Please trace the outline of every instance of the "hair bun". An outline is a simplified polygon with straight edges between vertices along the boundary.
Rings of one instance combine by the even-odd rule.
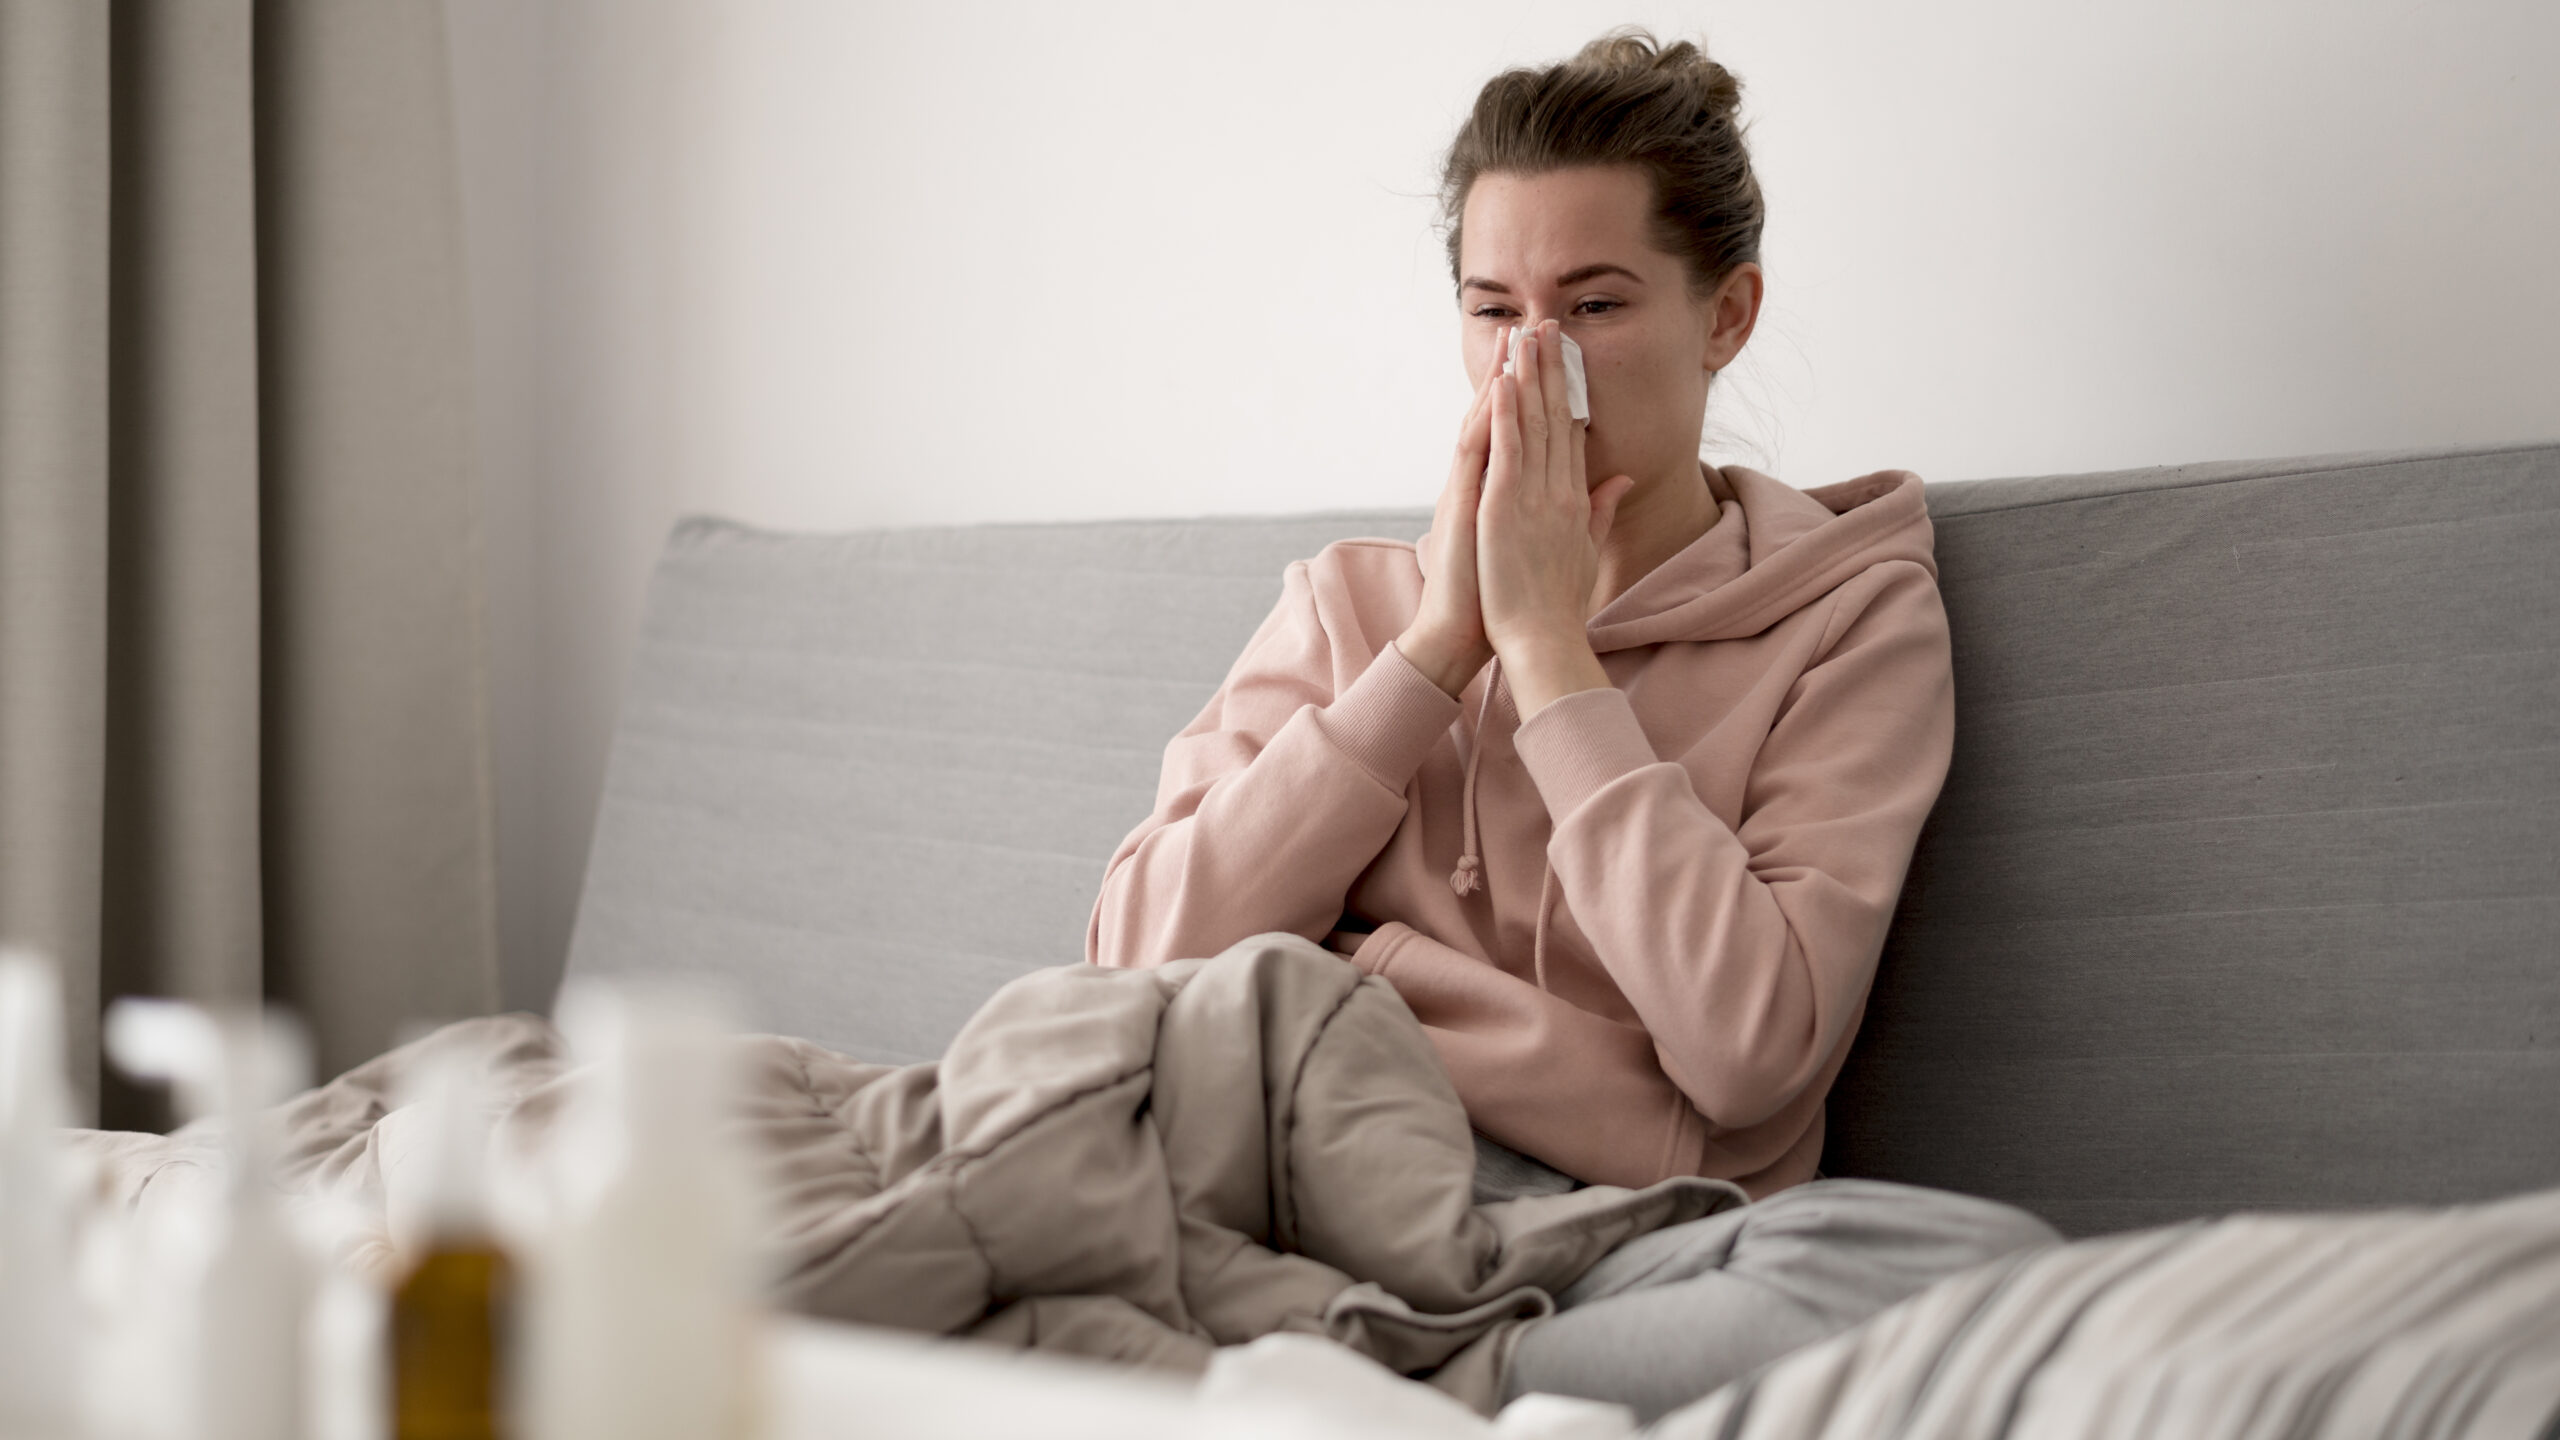
[[[1568,64],[1590,70],[1616,70],[1672,74],[1691,90],[1695,104],[1723,122],[1732,122],[1740,110],[1742,85],[1739,78],[1696,43],[1684,38],[1664,46],[1643,26],[1620,26],[1585,44]]]

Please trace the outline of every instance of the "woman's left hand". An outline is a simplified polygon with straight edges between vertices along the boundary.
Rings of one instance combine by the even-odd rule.
[[[1588,653],[1586,625],[1598,576],[1600,547],[1633,478],[1616,475],[1595,488],[1585,486],[1584,422],[1570,416],[1558,322],[1547,321],[1524,334],[1519,374],[1496,379],[1489,460],[1478,515],[1476,553],[1479,601],[1487,640],[1515,668],[1522,650],[1578,644]]]

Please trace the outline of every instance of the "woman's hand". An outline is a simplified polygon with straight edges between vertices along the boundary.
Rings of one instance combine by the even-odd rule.
[[[1530,656],[1589,649],[1586,626],[1598,577],[1600,547],[1633,478],[1616,475],[1595,488],[1586,486],[1583,423],[1570,415],[1557,321],[1547,321],[1524,334],[1518,375],[1496,376],[1490,409],[1490,451],[1475,535],[1481,619],[1486,642],[1505,659],[1506,672],[1519,670]]]
[[[1450,474],[1439,497],[1427,543],[1424,587],[1416,618],[1396,642],[1407,660],[1455,698],[1496,653],[1485,633],[1478,593],[1476,531],[1490,449],[1492,397],[1500,382],[1500,358],[1489,369],[1462,424]]]
[[[1491,447],[1477,530],[1478,588],[1487,641],[1500,657],[1524,725],[1556,697],[1611,684],[1589,641],[1587,623],[1598,574],[1600,549],[1633,478],[1620,474],[1596,487],[1586,487],[1583,422],[1572,419],[1566,393],[1558,323],[1550,320],[1524,334],[1519,372],[1498,382],[1491,411]]]

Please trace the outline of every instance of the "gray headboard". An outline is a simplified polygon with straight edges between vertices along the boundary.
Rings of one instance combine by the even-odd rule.
[[[2083,1234],[2222,1210],[2458,1201],[2560,1183],[2560,444],[2495,450],[2313,458],[1929,487],[1957,688],[1957,737],[1949,779],[1923,831],[1853,1057],[1836,1086],[1826,1168],[1999,1195]]]
[[[1826,1168],[2010,1198],[2081,1234],[2227,1208],[2453,1201],[2560,1182],[2560,443],[1933,484],[1928,488],[1959,687],[1956,759],[1920,842],[1855,1055],[1836,1088]],[[986,993],[1029,968],[1076,962],[1104,861],[1151,805],[1163,743],[1196,714],[1278,593],[1282,568],[1347,535],[1418,536],[1427,510],[782,535],[697,518],[679,524],[652,579],[643,636],[618,725],[569,963],[572,973],[677,972],[732,980],[754,1023],[884,1061],[932,1058]]]
[[[679,522],[650,582],[641,640],[619,717],[567,968],[572,973],[672,972],[727,981],[754,1025],[883,1062],[933,1059],[992,990],[1031,969],[1078,962],[1105,864],[1119,841],[1151,811],[1165,742],[1196,716],[1280,593],[1284,567],[1345,536],[1417,537],[1428,527],[1428,510],[1240,518],[888,530],[835,535],[779,535],[700,518]]]

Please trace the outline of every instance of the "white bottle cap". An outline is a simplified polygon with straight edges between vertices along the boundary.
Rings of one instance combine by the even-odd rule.
[[[407,1080],[399,1109],[410,1111],[401,1143],[400,1169],[415,1167],[399,1186],[387,1185],[386,1207],[396,1243],[407,1253],[418,1253],[442,1240],[486,1241],[494,1237],[487,1190],[487,1153],[492,1126],[482,1098],[482,1057],[466,1047],[452,1047],[423,1054]]]

